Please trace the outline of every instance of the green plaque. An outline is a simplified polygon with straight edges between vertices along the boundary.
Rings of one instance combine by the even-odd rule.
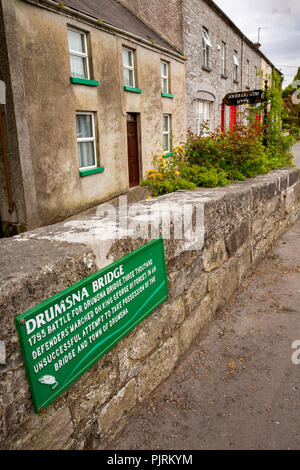
[[[35,412],[47,407],[64,391],[138,324],[163,302],[168,298],[167,275],[163,240],[160,238],[147,244],[96,273],[77,283],[15,318],[29,383],[33,400]]]

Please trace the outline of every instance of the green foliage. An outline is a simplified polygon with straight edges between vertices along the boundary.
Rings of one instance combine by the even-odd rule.
[[[185,179],[195,184],[196,188],[201,186],[206,187],[211,187],[224,186],[231,183],[226,174],[223,170],[211,167],[207,167],[195,165],[187,165],[185,169],[183,170],[182,175]]]
[[[289,130],[290,135],[291,135],[297,139],[299,138],[300,134],[300,128],[295,126],[292,126]]]
[[[293,155],[289,152],[291,147],[296,141],[297,129],[292,130],[289,135],[283,135],[282,131],[281,114],[282,101],[281,90],[281,78],[277,73],[273,73],[273,86],[265,92],[267,102],[260,108],[250,109],[245,119],[233,129],[223,132],[219,129],[215,132],[208,135],[188,133],[185,145],[180,145],[174,149],[172,156],[165,158],[156,154],[154,161],[154,169],[147,170],[147,175],[141,184],[148,187],[150,194],[154,197],[182,189],[194,189],[198,187],[215,187],[227,185],[234,181],[240,181],[267,173],[271,170],[289,166],[293,166]],[[261,111],[261,109],[268,110],[263,124],[256,122],[256,113]]]

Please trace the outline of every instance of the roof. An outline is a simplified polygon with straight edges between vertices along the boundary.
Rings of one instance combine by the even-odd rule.
[[[97,20],[101,19],[105,23],[124,31],[132,34],[140,38],[148,41],[152,41],[157,45],[164,47],[174,53],[178,53],[178,51],[162,38],[158,33],[154,31],[124,6],[120,4],[117,0],[66,0],[66,6],[78,12],[89,16]],[[57,0],[53,0],[58,4],[62,3]]]

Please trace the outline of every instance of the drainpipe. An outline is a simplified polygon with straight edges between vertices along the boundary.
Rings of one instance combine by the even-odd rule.
[[[9,163],[7,146],[6,139],[6,130],[5,107],[4,109],[5,103],[5,84],[2,80],[0,83],[0,137],[3,156],[5,176],[7,188],[9,208],[8,209],[11,214],[14,210],[14,206],[13,193],[11,179]]]
[[[243,64],[244,48],[244,36],[242,36],[241,41],[241,91],[243,91]]]

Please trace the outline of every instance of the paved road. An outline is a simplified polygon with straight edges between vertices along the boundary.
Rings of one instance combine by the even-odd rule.
[[[293,148],[292,151],[295,157],[294,162],[295,166],[300,168],[300,142],[299,140]]]
[[[130,417],[130,421],[113,443],[109,445],[108,449],[177,449],[181,450],[206,449],[300,449],[300,366],[292,363],[292,343],[300,338],[300,221],[284,235],[253,275],[246,281],[233,301],[213,322],[207,331],[192,346],[169,379],[152,394],[140,411]]]

